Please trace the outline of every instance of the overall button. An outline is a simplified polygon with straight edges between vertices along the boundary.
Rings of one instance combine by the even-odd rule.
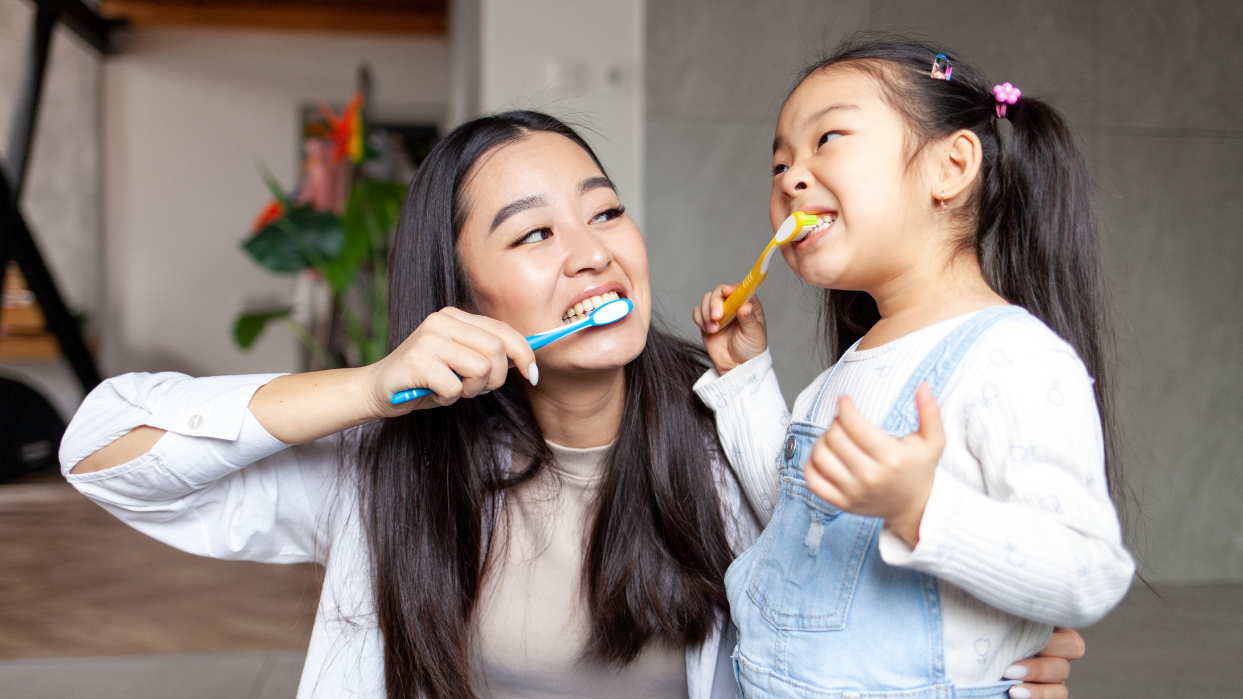
[[[190,429],[198,429],[202,425],[204,420],[202,416],[197,413],[189,418],[188,425]]]
[[[793,458],[797,446],[796,437],[793,435],[788,435],[784,449],[784,455],[787,460]]]

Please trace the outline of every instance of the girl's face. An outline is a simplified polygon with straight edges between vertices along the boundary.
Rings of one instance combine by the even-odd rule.
[[[506,322],[525,336],[559,327],[582,301],[615,295],[632,300],[634,308],[629,316],[611,325],[586,329],[537,351],[540,373],[590,371],[622,367],[640,354],[645,345],[651,310],[646,248],[640,230],[625,213],[614,190],[590,156],[582,148],[561,135],[536,131],[522,140],[496,148],[480,159],[466,185],[467,218],[458,241],[459,255],[470,278],[480,314]]]
[[[833,224],[781,249],[786,261],[800,277],[817,287],[871,292],[899,278],[928,252],[929,236],[920,235],[930,225],[933,208],[925,174],[917,162],[908,169],[907,129],[900,115],[885,103],[873,78],[857,70],[835,68],[810,76],[798,86],[781,110],[774,143],[773,180],[769,211],[774,230],[792,213],[800,210],[834,218]]]

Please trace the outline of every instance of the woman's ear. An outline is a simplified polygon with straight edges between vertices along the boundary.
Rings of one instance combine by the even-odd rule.
[[[946,201],[951,200],[967,191],[975,180],[982,162],[982,146],[978,136],[973,131],[964,129],[951,134],[943,140],[936,159],[932,196],[936,200]]]

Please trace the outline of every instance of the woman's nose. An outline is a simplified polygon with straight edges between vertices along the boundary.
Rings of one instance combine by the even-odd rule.
[[[603,239],[588,228],[584,227],[566,236],[568,251],[565,273],[572,276],[582,272],[589,271],[597,272],[606,269],[613,260],[612,252]]]

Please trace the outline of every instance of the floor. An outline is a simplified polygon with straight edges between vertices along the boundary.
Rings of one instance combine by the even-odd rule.
[[[0,659],[50,657],[286,650],[306,648],[318,598],[318,568],[310,565],[281,566],[247,562],[213,560],[183,553],[132,530],[58,478],[58,482],[0,486],[0,654]]]
[[[0,699],[87,698],[98,699],[293,699],[318,595],[318,570],[311,566],[281,566],[209,560],[181,553],[130,530],[55,477],[35,478],[25,484],[0,487]],[[1243,695],[1243,585],[1160,586],[1160,597],[1138,583],[1123,604],[1101,623],[1083,632],[1088,644],[1088,657],[1073,664],[1071,697],[1087,699],[1233,699]]]

